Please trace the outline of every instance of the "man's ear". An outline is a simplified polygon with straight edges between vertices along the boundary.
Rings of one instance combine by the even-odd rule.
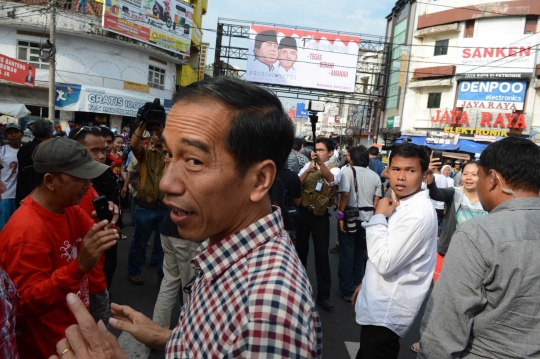
[[[252,188],[250,196],[250,200],[255,203],[255,202],[259,202],[264,199],[264,198],[270,190],[277,174],[277,170],[274,162],[270,160],[265,160],[253,166],[249,172],[252,179]]]
[[[498,182],[499,182],[496,176],[496,172],[494,170],[490,170],[488,174],[489,179],[489,183],[488,185],[489,191],[494,191],[497,186]],[[502,186],[502,182],[500,185]]]
[[[50,173],[46,173],[44,176],[43,180],[43,184],[48,190],[53,191],[54,191],[55,185],[54,183],[55,175]]]

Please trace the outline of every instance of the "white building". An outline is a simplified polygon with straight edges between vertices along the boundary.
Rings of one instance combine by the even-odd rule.
[[[536,135],[535,128],[540,127],[540,94],[537,90],[540,85],[537,79],[537,45],[540,39],[538,20],[540,13],[540,0],[504,1],[474,0],[440,0],[427,3],[410,0],[399,0],[388,18],[387,37],[393,41],[391,66],[384,118],[386,135],[399,134],[413,137],[416,143],[421,143],[427,135],[427,144],[432,147],[469,152],[481,152],[486,144],[511,134],[526,135]]]

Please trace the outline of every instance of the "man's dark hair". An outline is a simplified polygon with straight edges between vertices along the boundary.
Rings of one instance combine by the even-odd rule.
[[[265,30],[267,31],[263,31],[255,36],[255,48],[260,49],[262,45],[263,42],[273,42],[277,44],[277,35],[275,31],[273,30]]]
[[[332,151],[335,149],[334,146],[334,141],[328,138],[324,137],[320,137],[316,139],[315,144],[315,145],[319,143],[323,143],[326,147],[328,151]]]
[[[274,162],[278,170],[284,166],[293,145],[294,131],[292,123],[289,119],[279,99],[273,94],[252,83],[232,78],[222,78],[218,77],[194,83],[186,87],[182,87],[178,93],[174,96],[173,103],[184,101],[189,102],[199,102],[207,100],[218,102],[232,111],[231,124],[225,139],[225,148],[233,157],[238,171],[243,178],[247,171],[254,164],[268,159]]]
[[[108,127],[104,126],[100,126],[99,128],[101,132],[101,136],[106,137],[111,137],[111,139],[114,139],[114,134]]]
[[[368,150],[365,146],[361,145],[360,146],[354,147],[350,150],[350,157],[351,161],[354,166],[367,167],[369,164],[369,155]]]
[[[379,154],[379,148],[375,146],[372,146],[368,149],[369,155],[375,156],[378,156]]]
[[[397,156],[404,158],[419,158],[422,172],[426,172],[429,168],[430,156],[430,151],[427,147],[409,143],[396,146],[391,152],[389,162],[390,166],[393,158]]]
[[[72,130],[70,133],[69,138],[73,140],[75,140],[82,144],[83,144],[87,135],[91,135],[104,137],[103,130],[95,127],[92,127],[90,131],[89,131],[82,129]]]
[[[40,186],[43,182],[45,174],[46,173],[38,173],[34,172],[34,177],[36,185],[36,186]]]
[[[540,148],[530,140],[517,137],[508,137],[490,144],[482,153],[478,164],[487,172],[492,169],[499,173],[506,182],[508,186],[514,190],[520,190],[540,192]]]
[[[38,119],[33,124],[32,133],[36,138],[41,139],[47,138],[48,136],[52,134],[54,130],[52,122],[48,120]]]
[[[300,151],[302,147],[303,141],[302,139],[298,138],[294,138],[292,149],[296,151]]]
[[[290,37],[286,37],[282,39],[279,44],[278,50],[280,50],[283,48],[289,48],[294,50],[297,51],[297,44],[295,39]]]

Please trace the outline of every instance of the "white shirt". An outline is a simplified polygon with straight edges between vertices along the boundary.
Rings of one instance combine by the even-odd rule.
[[[250,70],[254,71],[265,72],[269,72],[274,73],[277,71],[276,70],[275,66],[273,66],[269,69],[268,65],[262,62],[256,58],[255,57],[251,66],[250,65]]]
[[[441,174],[433,174],[434,178],[434,180],[438,188],[447,188],[448,184],[447,177]],[[444,210],[444,202],[440,201],[436,201],[432,200],[433,205],[436,209],[440,210]]]
[[[0,155],[2,162],[3,169],[1,171],[1,177],[2,181],[6,186],[6,191],[2,194],[2,198],[7,199],[15,199],[17,181],[18,173],[18,163],[17,154],[19,149],[12,148],[9,144],[6,144],[0,148]]]
[[[383,215],[374,215],[370,221],[362,224],[366,231],[367,250],[369,257],[361,290],[357,298],[355,309],[357,323],[361,325],[385,326],[401,337],[405,336],[413,322],[430,287],[436,262],[437,230],[437,215],[430,202],[429,193],[424,190],[401,201],[400,204],[387,220]]]
[[[329,187],[337,186],[339,183],[341,176],[341,170],[337,167],[335,167],[331,169],[330,170],[334,177],[334,181],[330,183],[328,183],[325,179],[325,181]],[[300,171],[298,175],[302,175],[310,166],[312,162],[311,161],[307,163],[306,163],[302,169]],[[325,166],[330,166],[328,165],[332,162],[329,161],[325,162]]]
[[[450,177],[446,177],[448,183],[448,187],[454,187],[455,183],[454,184],[454,179]]]

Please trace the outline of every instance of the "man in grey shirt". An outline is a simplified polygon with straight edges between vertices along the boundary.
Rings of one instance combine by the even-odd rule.
[[[540,197],[540,149],[531,141],[515,137],[509,137],[489,145],[482,153],[479,163],[478,195],[483,208],[490,214],[466,221],[455,233],[445,258],[443,270],[429,300],[423,320],[418,358],[515,358],[536,357],[540,356],[540,259]]]
[[[351,301],[353,293],[361,282],[364,275],[366,246],[366,232],[360,223],[364,221],[369,221],[373,213],[373,208],[377,206],[381,193],[381,186],[380,177],[373,171],[367,168],[369,164],[369,157],[367,147],[362,146],[350,148],[349,155],[351,166],[342,168],[342,176],[338,189],[340,200],[338,216],[339,226],[338,236],[339,240],[339,262],[338,273],[340,290],[338,295],[346,301]],[[352,223],[340,218],[345,210],[346,206],[356,207],[360,209],[358,217]],[[354,232],[349,231],[351,224],[355,224]],[[357,187],[354,184],[354,178],[356,174]]]

